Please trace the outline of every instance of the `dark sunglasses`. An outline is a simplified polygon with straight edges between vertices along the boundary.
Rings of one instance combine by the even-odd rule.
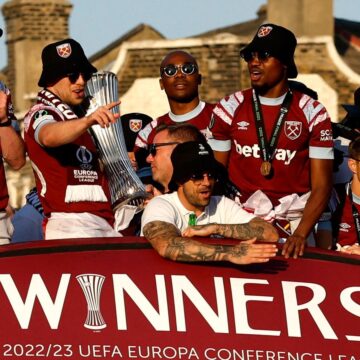
[[[248,52],[242,53],[241,57],[247,62],[248,62],[255,58],[255,57],[260,61],[262,62],[265,61],[272,56],[268,51],[264,51],[260,50],[261,51]]]
[[[164,146],[173,145],[179,144],[179,142],[169,142],[165,143],[154,143],[149,145],[149,154],[155,157],[157,152],[157,148],[160,147]]]
[[[67,74],[67,76],[72,84],[73,84],[77,81],[81,74],[83,78],[86,81],[90,80],[91,76],[92,78],[92,73],[72,72],[74,73],[71,73]]]
[[[191,75],[197,71],[198,69],[196,64],[192,63],[184,63],[186,64],[179,65],[175,65],[171,64],[166,66],[162,68],[160,73],[162,77],[164,73],[167,77],[172,77],[176,75],[180,69],[183,75]]]
[[[216,176],[210,172],[205,172],[203,173],[199,173],[193,174],[190,176],[190,180],[194,182],[196,184],[198,184],[201,183],[204,179],[206,175],[209,181],[214,180],[216,180]]]

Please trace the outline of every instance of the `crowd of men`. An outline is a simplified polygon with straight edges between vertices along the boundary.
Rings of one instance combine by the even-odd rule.
[[[330,117],[313,90],[289,80],[298,77],[294,57],[297,41],[292,31],[275,24],[262,24],[248,45],[239,54],[248,66],[251,88],[239,90],[212,105],[199,99],[201,75],[197,60],[188,52],[177,50],[168,53],[160,63],[160,87],[167,95],[170,111],[150,122],[139,131],[130,156],[135,169],[142,170],[144,163],[152,170],[147,185],[150,200],[146,201],[139,226],[141,233],[163,257],[181,261],[227,261],[238,264],[267,262],[278,253],[278,243],[282,242],[282,256],[296,258],[303,255],[305,247],[310,244],[327,249],[336,248],[347,253],[360,255],[360,164],[360,139],[355,139],[350,147],[349,169],[354,176],[346,186],[337,189],[338,197],[344,199],[334,212],[333,218],[325,216],[333,189],[332,180],[334,152]],[[24,136],[26,149],[34,171],[36,188],[28,198],[28,204],[39,216],[36,222],[27,222],[26,226],[34,228],[46,239],[123,236],[113,228],[115,219],[110,201],[108,181],[99,162],[97,147],[88,131],[95,123],[106,129],[121,118],[111,111],[119,102],[99,106],[91,115],[84,112],[85,84],[97,70],[87,59],[80,44],[71,38],[46,45],[42,53],[43,70],[38,84],[41,88],[37,101],[24,118]],[[0,136],[3,159],[16,169],[25,163],[25,144],[12,126],[9,89],[0,92]],[[9,242],[12,234],[6,209],[8,196],[2,166],[2,242]],[[234,238],[233,245],[213,245],[199,241],[199,237],[214,237]],[[24,242],[27,231],[17,232],[16,227],[14,237]],[[316,228],[326,228],[329,236],[320,236],[314,232]],[[15,215],[14,224],[26,224],[20,216],[22,209]]]

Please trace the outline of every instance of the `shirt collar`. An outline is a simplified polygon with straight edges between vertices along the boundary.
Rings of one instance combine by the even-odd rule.
[[[194,109],[187,113],[186,114],[178,115],[175,114],[170,111],[169,113],[169,117],[175,122],[183,122],[188,121],[199,115],[204,108],[205,106],[205,102],[201,101],[199,103]]]
[[[177,206],[180,211],[181,215],[187,219],[188,222],[189,215],[194,213],[194,211],[186,209],[179,198],[178,194],[176,191],[174,194],[175,201]],[[208,216],[209,212],[209,206],[206,206],[203,212],[198,216],[197,217],[198,220],[204,217],[204,216]]]

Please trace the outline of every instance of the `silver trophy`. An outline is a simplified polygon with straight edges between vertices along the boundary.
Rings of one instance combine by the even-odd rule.
[[[100,154],[100,158],[104,166],[109,184],[112,206],[114,210],[125,204],[133,205],[141,208],[147,195],[145,188],[132,166],[126,148],[121,121],[120,119],[115,123],[104,129],[99,125],[93,125],[90,129],[98,148]],[[113,102],[118,101],[118,80],[115,74],[111,72],[104,71],[93,74],[91,78],[87,83],[85,91],[90,100],[89,108],[87,109],[87,113],[94,111],[99,107]],[[110,110],[114,113],[119,113],[119,105]]]
[[[105,276],[94,274],[81,274],[76,277],[83,291],[87,304],[87,317],[83,327],[94,330],[99,330],[105,328],[106,324],[104,320],[100,311],[100,297],[103,284],[105,280]]]

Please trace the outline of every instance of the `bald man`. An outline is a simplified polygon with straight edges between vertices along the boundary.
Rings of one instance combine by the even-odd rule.
[[[147,150],[149,145],[152,144],[156,133],[155,128],[161,124],[171,125],[187,123],[193,125],[201,131],[206,136],[206,130],[209,123],[214,105],[201,101],[199,97],[199,87],[201,84],[201,76],[196,59],[190,53],[180,50],[176,50],[167,54],[163,59],[160,65],[160,87],[166,93],[170,107],[170,111],[154,120],[139,132],[135,144],[135,153],[142,150]]]

